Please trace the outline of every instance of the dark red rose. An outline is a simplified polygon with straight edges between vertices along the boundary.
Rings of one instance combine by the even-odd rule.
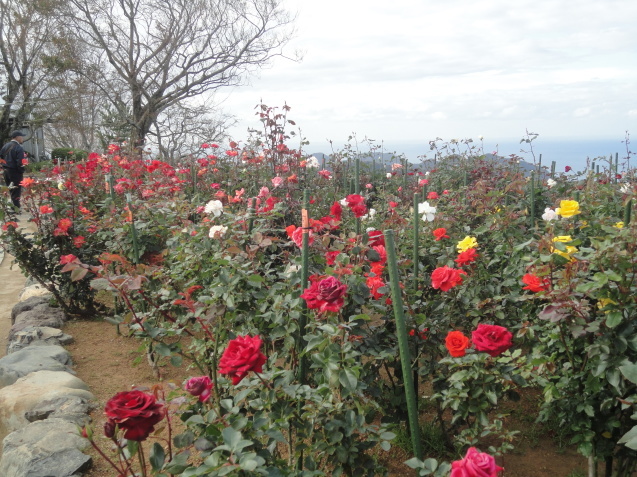
[[[201,376],[189,379],[185,384],[184,389],[193,396],[198,397],[200,402],[205,402],[209,400],[211,396],[211,392],[213,385],[211,379],[207,376]]]
[[[154,429],[155,425],[162,420],[165,414],[163,404],[157,403],[154,395],[135,390],[118,393],[108,401],[105,407],[105,413],[109,420],[118,425],[120,429],[125,429],[124,438],[135,441],[144,441]]]
[[[445,292],[462,283],[463,280],[462,275],[467,275],[464,271],[452,268],[452,267],[445,266],[443,267],[439,267],[435,269],[431,276],[432,286],[434,288]]]
[[[104,427],[104,434],[107,438],[111,438],[115,436],[116,423],[110,419],[105,422]]]
[[[504,327],[496,325],[480,324],[475,331],[472,332],[472,341],[476,350],[485,352],[495,358],[510,348],[513,344],[511,340],[513,335]]]
[[[245,336],[240,336],[230,341],[219,362],[218,368],[220,373],[229,376],[232,380],[233,384],[237,384],[251,371],[261,373],[263,365],[267,359],[260,349],[262,341],[259,335],[252,337],[247,335]]]
[[[344,297],[348,287],[336,278],[331,276],[319,281],[313,282],[309,289],[305,290],[301,297],[305,299],[309,309],[317,309],[321,312],[328,311],[338,312],[344,304]]]
[[[572,170],[571,166],[565,166],[565,172],[568,172]]]

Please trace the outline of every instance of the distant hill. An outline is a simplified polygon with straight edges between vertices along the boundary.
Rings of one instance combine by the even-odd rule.
[[[385,163],[385,170],[390,171],[392,163],[400,162],[400,157],[390,153],[378,153],[373,156],[369,155],[360,157],[363,163],[370,164],[375,160],[376,166],[379,170]],[[410,168],[426,171],[435,168],[434,162],[431,158],[417,163],[412,162],[408,163]],[[508,164],[509,158],[492,154],[485,154],[485,158],[500,164]],[[324,159],[326,167],[329,170],[329,162],[332,156],[319,152],[310,154],[317,158],[320,165]],[[519,164],[521,169],[527,173],[535,169],[534,165],[522,159]]]

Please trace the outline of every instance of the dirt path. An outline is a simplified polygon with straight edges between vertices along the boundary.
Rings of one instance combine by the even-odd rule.
[[[7,339],[11,326],[11,312],[13,307],[18,301],[18,297],[25,285],[26,279],[17,265],[11,266],[13,260],[12,256],[2,251],[2,255],[0,267],[0,298],[0,358],[6,354]],[[34,231],[34,224],[26,221],[26,214],[20,217],[19,224],[28,232]]]

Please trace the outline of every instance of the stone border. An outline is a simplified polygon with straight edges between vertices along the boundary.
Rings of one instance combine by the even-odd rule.
[[[93,407],[94,397],[84,382],[75,376],[70,355],[62,346],[73,341],[72,337],[62,332],[61,328],[68,319],[61,309],[50,306],[51,294],[40,285],[27,283],[11,313],[12,326],[9,333],[6,356],[0,358],[0,436],[3,440],[0,461],[0,476],[13,477],[79,477],[93,465],[91,457],[81,452],[91,444],[79,434],[78,429],[90,423],[89,413]]]

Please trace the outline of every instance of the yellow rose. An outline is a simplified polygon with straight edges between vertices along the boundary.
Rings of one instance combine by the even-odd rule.
[[[457,248],[459,252],[463,252],[469,249],[478,247],[478,245],[477,241],[475,237],[467,236],[464,239],[457,243]]]
[[[624,226],[624,222],[622,221],[620,221],[618,222],[613,226],[619,229],[622,229]]]
[[[579,250],[575,247],[566,245],[566,251],[562,251],[552,247],[551,252],[559,255],[571,261],[575,260],[571,255]],[[553,242],[569,243],[573,240],[571,236],[557,236],[553,238]]]
[[[609,298],[602,298],[598,300],[597,306],[600,311],[608,305],[612,304],[616,304],[618,303]],[[605,314],[607,314],[611,311],[606,309]]]
[[[578,214],[580,214],[579,205],[578,201],[570,200],[562,200],[560,203],[560,207],[556,209],[556,213],[564,218],[568,218]]]
[[[65,184],[63,182],[59,182],[58,185],[58,189],[62,191],[66,190]]]

